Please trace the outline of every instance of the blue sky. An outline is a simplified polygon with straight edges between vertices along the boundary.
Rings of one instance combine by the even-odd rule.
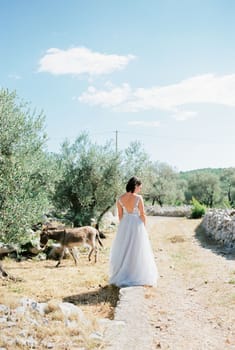
[[[43,110],[46,116],[46,130],[49,138],[48,151],[59,152],[61,143],[67,138],[72,142],[82,131],[86,130],[94,142],[101,144],[113,139],[115,146],[115,131],[118,130],[118,149],[125,149],[132,141],[139,140],[152,160],[168,163],[179,171],[210,167],[214,168],[235,166],[235,42],[235,1],[231,0],[47,0],[34,1],[27,0],[0,0],[0,87],[16,91],[20,98],[30,102],[32,109]]]

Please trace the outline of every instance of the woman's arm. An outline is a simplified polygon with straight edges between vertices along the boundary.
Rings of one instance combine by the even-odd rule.
[[[118,213],[119,221],[122,219],[123,215],[123,209],[118,199],[117,204]]]
[[[139,210],[140,214],[140,217],[144,224],[146,225],[146,216],[145,211],[144,204],[142,196],[140,196],[140,199],[138,205]]]

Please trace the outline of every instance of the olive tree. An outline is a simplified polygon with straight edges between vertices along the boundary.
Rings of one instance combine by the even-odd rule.
[[[190,176],[189,176],[187,180],[188,182],[188,188],[186,192],[186,198],[189,203],[193,199],[191,198],[196,198],[199,202],[207,206],[212,208],[219,201],[221,189],[220,188],[219,177],[215,174],[207,172],[197,172],[199,173],[194,173]]]
[[[109,143],[104,146],[98,145],[90,141],[88,134],[82,133],[72,145],[66,140],[62,146],[60,158],[60,167],[63,174],[61,180],[57,182],[54,199],[54,203],[57,209],[63,211],[68,219],[72,221],[75,226],[89,225],[92,217],[99,221],[105,213],[114,205],[118,193],[120,189],[120,156],[113,149]]]
[[[225,198],[225,201],[230,205],[228,206],[234,207],[235,205],[235,168],[226,168],[228,169],[224,169],[220,177],[220,180],[223,197]]]
[[[143,184],[143,194],[148,193],[148,187],[151,175],[151,163],[149,155],[146,152],[142,145],[139,141],[135,141],[130,143],[128,147],[123,151],[122,156],[122,178],[123,190],[124,190],[126,182],[133,176],[139,177]]]
[[[49,174],[47,165],[48,159],[44,148],[46,140],[46,135],[44,131],[44,115],[30,110],[27,104],[19,100],[15,92],[2,89],[0,92],[0,194],[0,240],[9,243],[17,243],[27,239],[27,230],[31,225],[39,220],[47,209],[49,204],[47,190]]]
[[[152,206],[157,202],[161,207],[165,204],[174,204],[178,201],[183,201],[183,194],[181,193],[181,189],[180,184],[177,183],[177,174],[175,170],[169,165],[165,163],[160,162],[156,162],[152,164],[151,171],[151,179],[149,185],[148,193],[148,197],[152,202]]]

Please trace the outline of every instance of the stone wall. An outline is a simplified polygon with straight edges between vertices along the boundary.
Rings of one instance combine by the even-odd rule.
[[[176,217],[190,217],[191,211],[191,206],[188,206],[184,205],[186,206],[181,206],[177,207],[173,206],[162,206],[164,207],[156,206],[146,206],[145,211],[146,209],[146,214],[150,216],[157,216]]]
[[[204,217],[202,221],[202,226],[205,230],[207,236],[212,238],[216,240],[220,244],[231,248],[235,247],[235,210],[223,210],[219,209],[217,210],[213,210],[209,210]]]

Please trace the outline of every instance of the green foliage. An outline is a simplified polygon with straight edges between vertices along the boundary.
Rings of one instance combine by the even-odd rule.
[[[0,136],[0,240],[9,243],[23,242],[26,240],[27,232],[31,225],[39,220],[48,206],[48,199],[47,195],[48,185],[48,179],[47,158],[43,150],[43,148],[46,138],[43,128],[44,116],[41,114],[31,113],[27,105],[19,101],[15,93],[10,93],[6,90],[1,89],[0,92],[0,127],[1,131]]]
[[[196,169],[188,171],[182,171],[179,173],[180,177],[186,179],[187,181],[187,179],[192,176],[190,175],[199,174],[197,173],[201,174],[208,173],[213,174],[219,177],[222,175],[225,169],[223,168],[205,168],[201,169]]]
[[[191,202],[192,206],[191,213],[191,217],[197,219],[195,218],[200,218],[204,215],[206,211],[206,207],[200,203],[197,199],[193,197]]]
[[[235,168],[226,168],[228,169],[224,169],[223,171],[220,175],[220,184],[222,193],[222,197],[224,200],[224,202],[227,202],[229,207],[234,208],[235,206]]]
[[[122,157],[122,169],[123,183],[126,184],[129,179],[133,176],[138,176],[136,177],[140,178],[143,183],[147,183],[149,174],[149,167],[151,163],[150,160],[149,156],[144,149],[141,143],[137,141],[133,142],[131,142],[127,149],[124,150]]]
[[[119,155],[114,152],[110,144],[103,146],[99,146],[91,142],[87,134],[83,133],[76,139],[75,143],[71,145],[66,141],[62,146],[62,150],[60,164],[63,174],[62,178],[56,185],[56,189],[54,199],[54,204],[58,210],[66,211],[67,217],[77,226],[90,224],[91,218],[99,219],[108,209],[112,207],[116,200],[117,195],[120,190],[121,179],[120,172],[120,160]]]
[[[209,206],[214,207],[228,207],[235,208],[235,168],[219,168],[215,169],[211,168],[207,168],[205,169],[200,169],[184,172],[180,172],[179,177],[185,180],[188,184],[188,188],[185,193],[187,203],[189,203],[193,195],[197,198],[203,203]],[[208,184],[208,177],[209,175],[211,178]],[[214,183],[212,186],[212,181]]]
[[[184,199],[184,194],[183,189],[185,185],[185,180],[178,181],[178,175],[174,169],[166,163],[156,162],[151,165],[151,175],[149,178],[148,188],[147,195],[147,199],[152,201],[152,206],[157,202],[161,206],[168,204],[182,203]]]
[[[197,198],[200,202],[208,207],[214,207],[220,200],[221,189],[218,175],[208,172],[194,172],[189,175],[188,180],[188,187],[185,196],[187,201],[190,202],[192,197]]]

